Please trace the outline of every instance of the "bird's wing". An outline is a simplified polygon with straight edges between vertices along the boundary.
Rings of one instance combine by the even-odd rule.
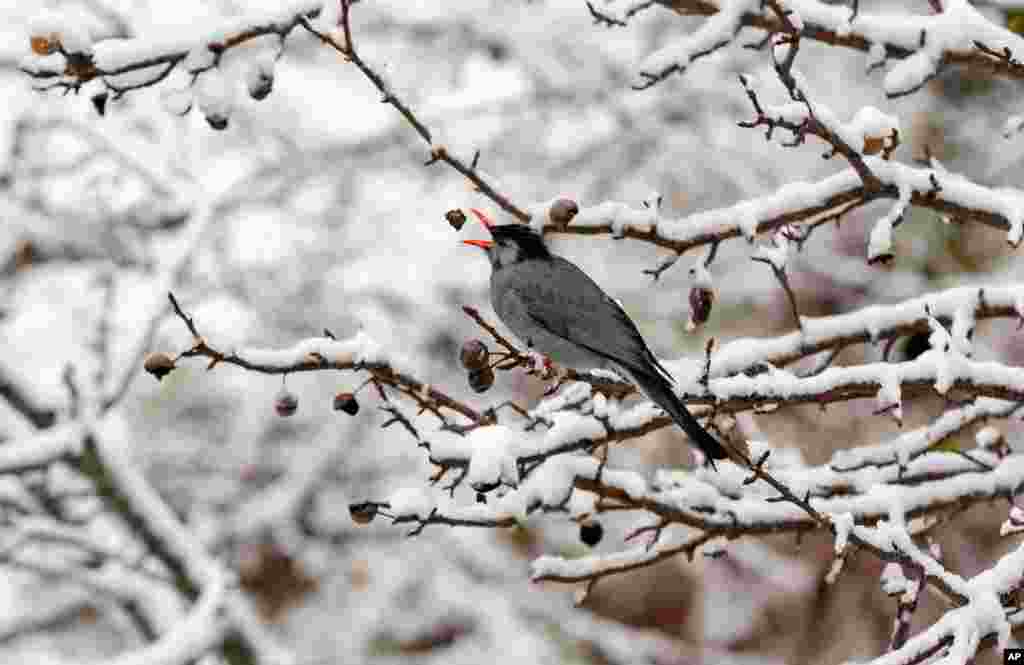
[[[517,300],[517,306],[537,324],[549,332],[633,371],[647,374],[659,372],[672,382],[672,376],[657,362],[633,322],[617,302],[610,297],[588,276],[571,262],[556,256],[550,261],[536,262],[521,274],[505,296]]]

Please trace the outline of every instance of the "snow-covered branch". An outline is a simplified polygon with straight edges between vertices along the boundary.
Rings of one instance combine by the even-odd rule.
[[[997,362],[978,362],[932,350],[921,355],[917,360],[900,363],[871,363],[850,367],[832,367],[812,376],[800,377],[783,370],[771,369],[755,376],[739,375],[710,380],[707,387],[685,386],[678,393],[686,402],[713,404],[726,411],[735,411],[758,406],[812,403],[823,404],[875,396],[890,383],[900,386],[905,396],[934,392],[938,394],[967,398],[985,396],[1014,401],[1024,401],[1024,369],[1011,367]]]
[[[187,36],[98,39],[72,14],[44,13],[33,22],[22,70],[38,88],[86,94],[103,119],[85,125],[30,103],[13,129],[0,189],[16,224],[3,266],[1,411],[15,415],[0,433],[0,565],[30,578],[52,580],[99,601],[91,610],[131,636],[102,657],[118,664],[225,661],[234,665],[296,665],[261,625],[315,586],[340,583],[365,593],[342,610],[368,625],[349,631],[409,653],[451,644],[476,631],[474,649],[523,622],[552,626],[611,663],[664,660],[630,644],[631,630],[605,631],[545,595],[515,595],[531,559],[533,579],[613,592],[621,573],[675,576],[712,594],[737,581],[735,597],[709,599],[705,613],[751,600],[765,581],[735,563],[754,538],[812,535],[802,583],[877,575],[898,604],[886,663],[914,663],[939,654],[962,663],[1018,625],[1023,548],[987,566],[973,539],[948,561],[926,546],[931,534],[977,505],[1007,503],[1001,536],[1024,531],[1024,457],[1017,448],[1024,387],[1018,340],[1003,332],[1024,321],[1024,285],[1012,263],[983,276],[994,257],[1024,241],[1024,193],[999,174],[977,170],[978,140],[996,124],[958,106],[956,152],[917,132],[944,100],[969,94],[946,85],[909,119],[842,97],[834,110],[813,95],[815,86],[847,75],[804,63],[810,41],[863,51],[891,97],[912,93],[951,66],[1024,80],[1024,40],[964,0],[929,0],[915,16],[860,13],[861,3],[804,0],[590,0],[591,16],[609,28],[657,5],[689,16],[690,34],[652,33],[661,46],[640,67],[641,96],[629,91],[629,49],[645,48],[631,31],[583,33],[584,7],[544,45],[517,12],[563,11],[501,7],[482,17],[460,3],[375,14],[354,0],[289,0],[270,12],[194,21]],[[689,280],[664,302],[689,302],[691,331],[716,312],[716,334],[661,362],[680,400],[729,453],[716,468],[687,468],[683,434],[663,411],[610,368],[558,368],[529,343],[508,338],[488,310],[459,306],[483,298],[484,275],[454,267],[452,238],[432,227],[442,215],[459,232],[467,220],[460,193],[409,185],[425,168],[385,177],[406,137],[418,143],[428,165],[443,162],[512,218],[541,232],[637,239],[671,251],[650,274],[656,278],[695,247]],[[761,86],[757,53],[737,85],[694,70],[680,96],[654,85],[711,53],[756,46],[782,86]],[[746,311],[751,282],[773,277],[785,292],[781,315],[793,332],[768,337]],[[322,64],[332,88],[340,67],[384,103],[381,118],[315,83]],[[837,247],[864,255],[834,266],[815,243],[812,272],[793,264],[814,231],[834,221]],[[243,88],[258,102],[297,67],[309,72],[318,103],[290,84],[279,104],[235,115]],[[196,123],[146,117],[145,102],[158,91],[166,108],[183,115],[195,107],[223,135],[178,142]],[[755,152],[818,145],[837,173],[777,187],[804,169],[796,149],[773,161]],[[68,602],[6,624],[13,640],[65,621]],[[66,258],[86,297],[59,293],[37,305]],[[212,371],[201,395],[185,371],[143,385],[134,380],[142,367],[156,380],[193,363]],[[364,332],[304,337],[321,328],[317,303],[337,305],[334,325]],[[841,424],[795,405],[854,401]],[[281,385],[270,412],[248,398],[263,380]],[[937,592],[943,618],[913,634],[927,613],[921,591]],[[632,181],[651,177],[665,193],[632,203]],[[448,65],[421,57],[440,43],[465,52]],[[483,169],[496,145],[511,189]],[[875,216],[866,232],[838,224],[853,210]],[[62,350],[33,338],[45,328],[69,331]],[[441,80],[406,94],[394,75]],[[897,163],[897,147],[909,140],[925,160]],[[152,440],[130,445],[155,415],[162,420]],[[779,145],[750,145],[734,121]],[[168,303],[182,338],[162,337]],[[381,48],[404,56],[399,67],[377,62]],[[648,319],[635,326],[659,350],[671,338],[648,335]],[[394,549],[394,570],[379,564],[381,542]],[[481,529],[504,529],[517,542],[510,548]],[[366,639],[334,659],[357,662]],[[957,280],[943,274],[963,265],[977,277]],[[952,261],[936,256],[944,244],[959,243]],[[515,190],[537,192],[530,204],[515,203]],[[252,345],[255,316],[267,348]],[[124,35],[129,18],[104,22]],[[67,323],[52,316],[57,303],[69,310]],[[423,350],[426,362],[407,361],[409,349]],[[336,371],[357,381],[339,390]],[[693,632],[702,649],[715,637]],[[680,172],[678,154],[696,154]],[[196,293],[219,300],[199,308]],[[668,205],[689,215],[666,219]]]
[[[933,15],[913,15],[869,14],[852,10],[848,4],[831,4],[816,0],[786,0],[784,7],[793,12],[794,22],[799,22],[800,37],[831,45],[868,53],[871,68],[893,62],[883,82],[887,96],[895,97],[913,93],[945,67],[951,65],[964,66],[994,75],[1017,79],[1024,78],[1024,66],[1012,55],[1024,53],[1024,40],[1018,35],[988,20],[965,0],[943,2],[943,11]],[[784,22],[760,0],[661,0],[657,1],[615,0],[604,5],[596,2],[587,3],[600,22],[611,25],[624,25],[635,14],[654,5],[661,5],[680,14],[709,17],[701,28],[649,55],[638,67],[646,85],[651,85],[677,72],[682,72],[699,57],[733,42],[740,28],[748,27],[770,34],[787,32]]]
[[[32,426],[42,428],[51,426],[55,420],[56,414],[54,410],[37,403],[21,384],[0,368],[0,398],[15,411],[26,419]]]
[[[205,357],[210,359],[208,370],[220,364],[234,365],[253,372],[284,375],[302,372],[330,370],[368,371],[376,383],[396,388],[417,401],[421,407],[430,410],[443,420],[442,409],[457,413],[473,422],[480,422],[484,417],[474,409],[415,378],[404,365],[403,359],[394,354],[389,354],[363,331],[346,340],[338,340],[331,336],[307,339],[299,342],[286,350],[247,348],[223,351],[209,343],[199,332],[192,318],[185,314],[172,293],[168,295],[179,318],[186,324],[193,336],[194,345],[180,354],[182,358]]]
[[[226,52],[260,38],[273,37],[278,41],[278,56],[291,32],[299,25],[354,64],[382,95],[382,101],[393,106],[430,147],[429,164],[444,162],[466,178],[478,192],[521,221],[528,222],[535,213],[522,209],[500,190],[495,180],[479,169],[479,151],[469,161],[454,154],[448,146],[436,140],[432,132],[383,75],[382,71],[362,56],[354,44],[350,13],[355,0],[294,0],[277,10],[232,18],[216,28],[184,39],[137,38],[104,40],[93,44],[87,32],[61,15],[50,13],[40,16],[32,27],[31,44],[34,53],[22,59],[20,70],[39,82],[38,90],[60,89],[77,91],[95,79],[117,96],[160,83],[181,66],[191,78],[188,89],[169,90],[163,95],[166,108],[183,116],[198,104],[213,129],[226,129],[234,102],[231,81],[219,66]],[[247,71],[246,85],[252,98],[260,101],[271,92],[274,76],[274,57],[256,57]],[[97,108],[102,114],[106,98]]]
[[[202,644],[211,643],[215,635],[223,635],[223,651],[231,663],[243,663],[252,658],[263,659],[269,663],[286,663],[278,651],[264,652],[263,646],[272,642],[251,619],[247,602],[235,593],[222,601],[223,591],[218,591],[228,574],[223,568],[190,533],[142,475],[124,455],[90,432],[85,438],[82,452],[76,466],[93,485],[97,494],[146,547],[148,552],[167,568],[179,593],[191,600],[199,603],[196,613],[202,616],[223,606],[230,621],[224,632],[200,633],[195,630],[180,635],[167,643],[154,645],[155,654],[181,647],[191,653]],[[204,630],[209,629],[209,622],[204,620]]]
[[[71,455],[81,443],[82,428],[74,423],[55,427],[45,430],[35,436],[23,438],[0,446],[0,474],[15,474],[46,467]]]
[[[1024,234],[1024,195],[1017,189],[984,187],[943,169],[919,168],[887,161],[879,157],[867,156],[862,160],[883,186],[875,193],[866,189],[855,169],[849,168],[815,183],[795,182],[787,184],[773,194],[746,200],[732,206],[693,214],[677,219],[663,219],[649,208],[633,208],[622,202],[609,202],[583,207],[569,225],[543,224],[544,232],[586,235],[608,234],[616,237],[637,239],[680,253],[696,247],[741,237],[751,239],[787,225],[805,225],[846,212],[851,206],[878,199],[900,199],[902,191],[910,190],[910,205],[933,210],[956,219],[976,222],[1007,232],[1007,242],[1016,248]]]
[[[260,37],[273,36],[283,41],[303,18],[314,18],[321,13],[322,2],[315,0],[294,0],[278,11],[225,20],[220,26],[183,39],[162,39],[153,37],[125,39],[107,39],[93,44],[84,29],[58,14],[47,14],[38,18],[32,27],[33,55],[24,57],[19,68],[31,77],[38,80],[43,89],[56,87],[75,90],[93,79],[100,79],[106,87],[117,94],[159,83],[181,64],[195,77],[216,68],[225,51]]]
[[[606,469],[592,457],[562,456],[548,461],[505,492],[483,504],[461,506],[426,489],[404,490],[379,505],[395,523],[417,523],[417,532],[429,524],[494,527],[513,526],[535,510],[566,513],[573,517],[609,511],[646,511],[659,520],[654,545],[627,550],[610,556],[570,560],[546,557],[534,562],[536,580],[580,581],[637,568],[675,554],[693,551],[707,542],[744,536],[821,529],[821,522],[798,506],[778,500],[773,486],[756,483],[747,488],[748,471],[728,464],[718,473],[662,473],[649,480],[634,472]],[[923,533],[950,514],[976,503],[1011,497],[1024,485],[1024,458],[1018,455],[1001,458],[984,450],[967,457],[938,451],[921,455],[901,467],[839,471],[828,465],[817,467],[774,467],[770,472],[775,480],[806,499],[817,515],[850,515],[851,524],[873,526],[886,520],[897,505],[914,535]],[[916,563],[905,552],[857,537],[857,542],[886,560]],[[676,525],[699,530],[702,538],[660,536]],[[491,446],[472,450],[471,467],[486,454],[490,460],[495,448]],[[931,570],[925,575],[953,595],[960,593]],[[518,433],[516,447],[530,447],[530,434]],[[567,480],[576,491],[565,489]]]
[[[767,338],[741,338],[725,344],[713,352],[709,373],[711,377],[729,376],[749,371],[763,363],[781,367],[808,356],[828,350],[863,343],[873,344],[930,330],[927,310],[939,321],[961,321],[966,325],[988,318],[1015,318],[1024,320],[1024,284],[1011,284],[1005,286],[961,287],[932,293],[896,304],[871,306],[851,312],[827,317],[803,319],[804,329],[785,335]],[[693,366],[684,370],[686,375],[696,371]]]
[[[305,18],[300,18],[299,22],[305,29],[344,56],[357,67],[382,95],[382,101],[394,107],[430,147],[430,156],[426,165],[443,162],[464,176],[472,184],[476,191],[486,196],[505,211],[525,223],[531,219],[531,213],[519,207],[505,194],[499,191],[494,181],[477,168],[480,155],[478,151],[469,162],[453,154],[448,146],[436,140],[430,130],[407,103],[402,99],[380,71],[374,67],[357,51],[353,37],[350,14],[354,0],[335,0],[326,6],[340,5],[340,14],[335,22],[341,26],[341,35],[318,28]]]
[[[227,581],[222,577],[218,579],[212,579],[200,596],[190,614],[154,643],[136,651],[121,656],[113,661],[112,665],[177,665],[199,658],[224,639],[230,627],[230,622],[224,617],[228,610],[227,597]]]

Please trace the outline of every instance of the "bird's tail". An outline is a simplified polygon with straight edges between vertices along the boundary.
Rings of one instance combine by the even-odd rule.
[[[714,459],[727,459],[729,455],[721,443],[714,438],[696,419],[686,408],[673,391],[671,383],[665,377],[653,372],[649,373],[631,372],[632,377],[646,395],[655,403],[667,412],[672,418],[687,434],[695,445],[702,451],[714,468]]]

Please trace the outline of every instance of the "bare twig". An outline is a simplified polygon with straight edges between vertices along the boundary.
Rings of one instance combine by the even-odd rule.
[[[476,410],[407,374],[395,370],[389,363],[360,361],[348,359],[342,361],[332,360],[317,352],[313,351],[293,362],[277,364],[253,361],[236,351],[224,352],[211,345],[200,335],[193,319],[184,312],[173,293],[167,294],[175,313],[183,322],[193,336],[193,346],[181,353],[179,357],[205,357],[210,359],[208,370],[222,363],[237,366],[250,371],[268,374],[283,375],[300,372],[334,370],[366,371],[371,373],[375,381],[421,397],[421,406],[428,404],[437,409],[447,409],[458,413],[475,422],[479,422],[483,416]],[[324,338],[327,343],[334,341]]]
[[[485,320],[476,308],[464,306],[462,310],[493,338],[505,351],[498,359],[494,365],[496,369],[509,370],[519,367],[529,367],[531,360],[529,355],[521,351],[510,341],[498,332],[496,328]],[[618,381],[606,376],[584,371],[580,371],[573,368],[558,368],[560,384],[569,381],[577,381],[589,383],[595,392],[599,392],[610,396],[623,397],[636,392],[636,387],[628,381]]]
[[[476,168],[477,158],[468,163],[451,153],[446,146],[435,144],[430,130],[418,117],[407,103],[403,101],[384,79],[370,64],[361,57],[354,44],[351,26],[351,10],[352,0],[340,0],[342,9],[341,24],[343,28],[345,42],[341,43],[331,35],[317,30],[305,16],[297,17],[297,23],[324,43],[332,47],[358,68],[382,95],[382,102],[389,104],[398,111],[430,147],[430,157],[427,164],[443,161],[468,179],[477,191],[490,199],[501,208],[522,222],[528,222],[531,218],[530,214],[512,202],[510,198],[498,190],[496,185]]]

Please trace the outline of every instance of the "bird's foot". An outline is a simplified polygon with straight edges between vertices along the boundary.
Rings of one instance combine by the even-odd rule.
[[[543,394],[543,397],[547,398],[555,394],[562,385],[562,381],[554,381],[545,387]]]
[[[547,380],[556,375],[552,361],[545,355],[533,350],[529,350],[525,353],[526,359],[527,374],[535,374],[543,380]]]

